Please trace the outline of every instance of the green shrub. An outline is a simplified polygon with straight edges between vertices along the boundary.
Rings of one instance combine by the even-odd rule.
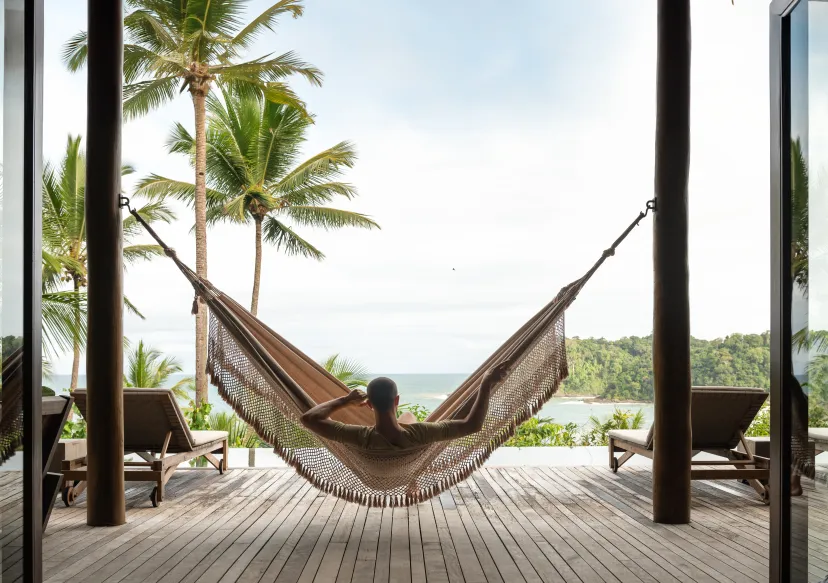
[[[225,412],[218,412],[209,415],[209,426],[211,430],[228,432],[228,439],[229,447],[234,448],[255,448],[263,446],[267,446],[267,444],[261,440],[252,427],[247,424],[235,414],[229,414]]]
[[[406,412],[412,413],[416,418],[418,422],[422,422],[426,420],[429,414],[432,413],[428,409],[421,405],[413,404],[402,404],[398,406],[398,416]]]
[[[85,420],[81,415],[76,405],[73,404],[72,409],[73,412],[71,420],[67,420],[63,428],[61,436],[62,439],[85,439],[87,435],[87,425]]]
[[[550,419],[533,417],[519,426],[516,431],[515,435],[504,444],[505,447],[536,447],[557,446],[574,447],[578,440],[578,426],[574,422],[563,425],[555,423]]]
[[[209,416],[212,408],[211,404],[206,402],[197,408],[192,400],[189,407],[185,411],[185,418],[191,430],[207,430],[211,429]]]
[[[611,415],[602,421],[595,416],[591,416],[589,420],[589,428],[584,434],[581,441],[582,445],[588,445],[603,446],[608,445],[608,431],[615,430],[642,429],[644,422],[644,412],[640,408],[635,414],[630,410],[623,410],[616,407]]]
[[[745,435],[749,437],[755,437],[770,436],[770,408],[768,404],[765,404],[759,411],[746,432]]]

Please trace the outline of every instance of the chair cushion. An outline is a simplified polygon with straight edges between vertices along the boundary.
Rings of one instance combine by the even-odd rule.
[[[650,432],[649,430],[610,430],[608,436],[614,439],[631,443],[644,447],[649,448],[651,439]]]
[[[828,428],[809,428],[808,433],[809,438],[815,441],[822,442],[828,442]]]
[[[195,447],[215,441],[226,439],[228,436],[228,432],[222,431],[196,431],[190,430],[193,441],[194,448]]]

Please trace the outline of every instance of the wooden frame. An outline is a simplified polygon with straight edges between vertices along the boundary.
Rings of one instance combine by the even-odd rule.
[[[6,14],[6,26],[12,25],[22,32],[24,49],[23,64],[23,133],[22,137],[23,159],[22,177],[23,195],[23,290],[23,412],[24,420],[23,445],[23,553],[22,576],[24,581],[42,581],[42,547],[43,529],[48,516],[43,514],[44,489],[43,484],[41,418],[42,378],[41,339],[41,231],[42,129],[43,62],[43,0],[24,0],[23,5],[23,23],[10,23]],[[9,38],[6,36],[6,52],[9,53]],[[8,117],[13,112],[4,112]]]
[[[56,499],[63,483],[63,474],[48,472],[58,446],[63,428],[70,414],[74,400],[71,396],[42,397],[42,529],[46,528]]]
[[[739,439],[746,452],[741,452],[734,449],[707,449],[693,450],[693,454],[704,452],[727,458],[723,460],[707,461],[690,459],[690,480],[723,480],[727,479],[746,480],[754,489],[765,503],[769,504],[769,492],[766,484],[770,478],[770,459],[753,455],[748,447],[744,434],[740,430]],[[608,443],[609,455],[609,467],[615,474],[620,467],[636,454],[650,459],[654,457],[653,449],[643,445],[611,436]],[[619,458],[614,455],[619,452],[623,453]],[[707,466],[697,469],[693,466]]]
[[[135,453],[144,461],[124,462],[124,481],[156,482],[149,498],[155,508],[164,500],[165,486],[179,465],[196,458],[203,457],[222,474],[227,468],[229,446],[227,437],[199,445],[188,451],[167,455],[167,450],[172,434],[171,430],[167,435],[164,443],[156,455],[154,451],[126,452],[124,454]],[[62,461],[62,474],[67,484],[62,491],[62,498],[65,506],[71,506],[80,494],[85,490],[88,472],[88,461],[86,457]],[[222,459],[217,459],[214,454],[222,454]]]

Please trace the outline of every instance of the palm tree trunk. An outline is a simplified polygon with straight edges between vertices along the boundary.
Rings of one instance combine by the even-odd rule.
[[[207,278],[206,204],[206,96],[208,89],[207,81],[193,81],[190,86],[195,112],[196,153],[195,160],[195,205],[196,265],[196,273],[201,277]],[[206,372],[207,360],[207,345],[208,323],[206,306],[199,297],[196,318],[196,406],[208,402],[208,389]]]
[[[262,217],[254,215],[256,236],[255,243],[255,256],[254,277],[251,306],[251,312],[255,317],[257,314],[260,286],[262,255]]]
[[[78,387],[79,367],[81,352],[81,350],[79,338],[75,337],[73,341],[73,361],[70,385],[70,391],[74,392]],[[80,326],[81,322],[80,307],[76,305],[74,309],[76,331]],[[74,289],[76,298],[80,288],[78,276],[73,276]]]

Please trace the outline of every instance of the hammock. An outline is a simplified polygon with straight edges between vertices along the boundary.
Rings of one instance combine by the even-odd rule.
[[[464,419],[473,404],[482,376],[488,368],[510,357],[515,363],[508,376],[492,390],[488,413],[482,431],[462,438],[389,452],[372,451],[324,439],[306,429],[300,422],[301,415],[315,405],[347,394],[350,390],[317,363],[184,264],[122,196],[122,202],[176,264],[209,309],[208,374],[224,400],[296,471],[323,492],[368,506],[405,506],[422,502],[464,480],[487,460],[493,451],[512,436],[519,425],[533,416],[554,393],[568,374],[564,330],[564,313],[589,279],[655,205],[652,201],[584,276],[561,289],[557,296],[507,340],[428,417],[428,421]],[[352,407],[339,410],[331,418],[349,424],[374,425],[373,413],[368,408]]]
[[[0,465],[9,459],[22,443],[23,431],[23,348],[18,348],[5,357],[0,364],[2,371],[0,375]]]

